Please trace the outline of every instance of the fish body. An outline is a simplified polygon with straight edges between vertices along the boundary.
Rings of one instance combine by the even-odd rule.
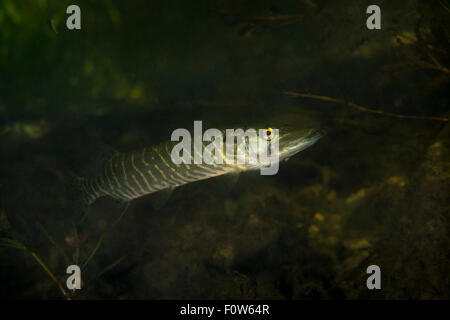
[[[169,142],[163,143],[155,147],[136,150],[130,152],[118,153],[108,160],[104,167],[103,172],[91,179],[85,179],[83,183],[83,188],[89,203],[102,196],[110,196],[114,198],[127,201],[152,193],[165,189],[177,187],[188,183],[218,176],[240,170],[240,167],[226,164],[174,164],[171,159],[171,148],[174,144]]]
[[[98,198],[104,196],[109,196],[119,200],[127,201],[165,189],[177,187],[189,183],[235,172],[244,171],[262,167],[258,164],[238,163],[214,163],[208,164],[204,163],[196,164],[194,160],[194,154],[189,154],[192,162],[177,164],[172,161],[172,148],[177,144],[171,140],[152,147],[139,149],[134,151],[117,153],[104,164],[103,171],[93,178],[81,180],[81,188],[85,199],[88,205],[92,203]],[[280,129],[278,138],[279,146],[276,162],[288,158],[313,144],[323,135],[322,131],[311,129],[299,131],[288,129]],[[208,144],[202,141],[202,155]],[[193,147],[193,153],[198,152]],[[232,140],[233,144],[238,143]],[[237,150],[235,145],[233,150]]]

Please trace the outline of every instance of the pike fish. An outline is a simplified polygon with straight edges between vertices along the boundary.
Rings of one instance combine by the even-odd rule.
[[[171,154],[176,142],[168,141],[155,146],[127,152],[117,153],[105,163],[103,170],[96,176],[92,178],[78,178],[78,185],[81,190],[84,203],[88,206],[98,198],[108,196],[120,201],[128,202],[133,199],[137,198],[166,189],[172,189],[193,182],[227,174],[261,168],[261,163],[252,164],[248,163],[240,164],[235,161],[235,163],[228,163],[224,160],[222,164],[215,163],[209,164],[196,164],[192,160],[190,164],[176,164],[172,161]],[[278,141],[278,152],[274,161],[282,161],[307,148],[313,144],[325,134],[322,130],[314,129],[306,129],[300,130],[284,126],[279,128],[277,137],[271,137],[271,143]],[[208,143],[203,142],[201,152],[203,153]],[[272,128],[265,128],[267,135],[271,134]],[[237,147],[237,141],[233,138],[234,151]],[[245,156],[250,156],[247,148]],[[226,143],[224,142],[224,151],[226,152]],[[191,160],[195,159],[191,153]]]

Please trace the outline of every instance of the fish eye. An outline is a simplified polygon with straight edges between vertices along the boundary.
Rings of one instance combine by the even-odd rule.
[[[263,137],[267,140],[271,140],[273,137],[272,129],[271,127],[267,127],[265,130],[265,137]]]

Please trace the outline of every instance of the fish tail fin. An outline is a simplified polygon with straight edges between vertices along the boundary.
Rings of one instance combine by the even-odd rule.
[[[72,173],[72,185],[74,189],[76,195],[83,209],[83,211],[87,211],[87,208],[97,199],[97,195],[95,193],[91,192],[90,193],[89,181],[87,178],[81,177]]]
[[[80,223],[84,222],[88,214],[88,210],[90,206],[95,200],[101,196],[101,195],[92,191],[92,187],[89,179],[72,174],[72,185],[74,186],[77,199],[77,203],[79,203],[81,207],[81,211],[82,215],[79,221]],[[116,223],[119,221],[127,210],[129,205],[129,201],[117,198],[110,196],[113,200],[112,205],[110,203],[109,208],[110,208]]]

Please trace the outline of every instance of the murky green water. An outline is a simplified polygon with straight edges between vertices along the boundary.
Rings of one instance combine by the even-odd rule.
[[[445,1],[378,1],[382,14],[382,30],[367,30],[366,25],[368,1],[138,1],[93,1],[80,3],[82,30],[67,30],[66,23],[68,1],[35,1],[31,3],[3,0],[0,4],[0,231],[1,242],[17,248],[0,246],[0,298],[65,298],[56,282],[65,288],[67,265],[82,265],[83,290],[65,292],[76,299],[110,298],[115,299],[225,298],[240,299],[449,299],[449,104],[449,8]],[[262,176],[257,172],[244,172],[231,188],[224,188],[222,180],[210,179],[175,189],[168,202],[159,210],[152,209],[153,194],[134,200],[118,223],[117,205],[105,197],[92,205],[84,222],[77,224],[83,211],[73,194],[72,175],[93,176],[113,150],[125,151],[167,140],[175,128],[192,127],[194,120],[202,120],[205,127],[221,127],[238,124],[279,122],[327,128],[328,133],[317,144],[281,164],[277,176]],[[366,289],[367,269],[371,264],[381,267],[382,290]],[[316,95],[320,98],[296,97],[288,92]],[[339,101],[323,101],[328,97]]]

